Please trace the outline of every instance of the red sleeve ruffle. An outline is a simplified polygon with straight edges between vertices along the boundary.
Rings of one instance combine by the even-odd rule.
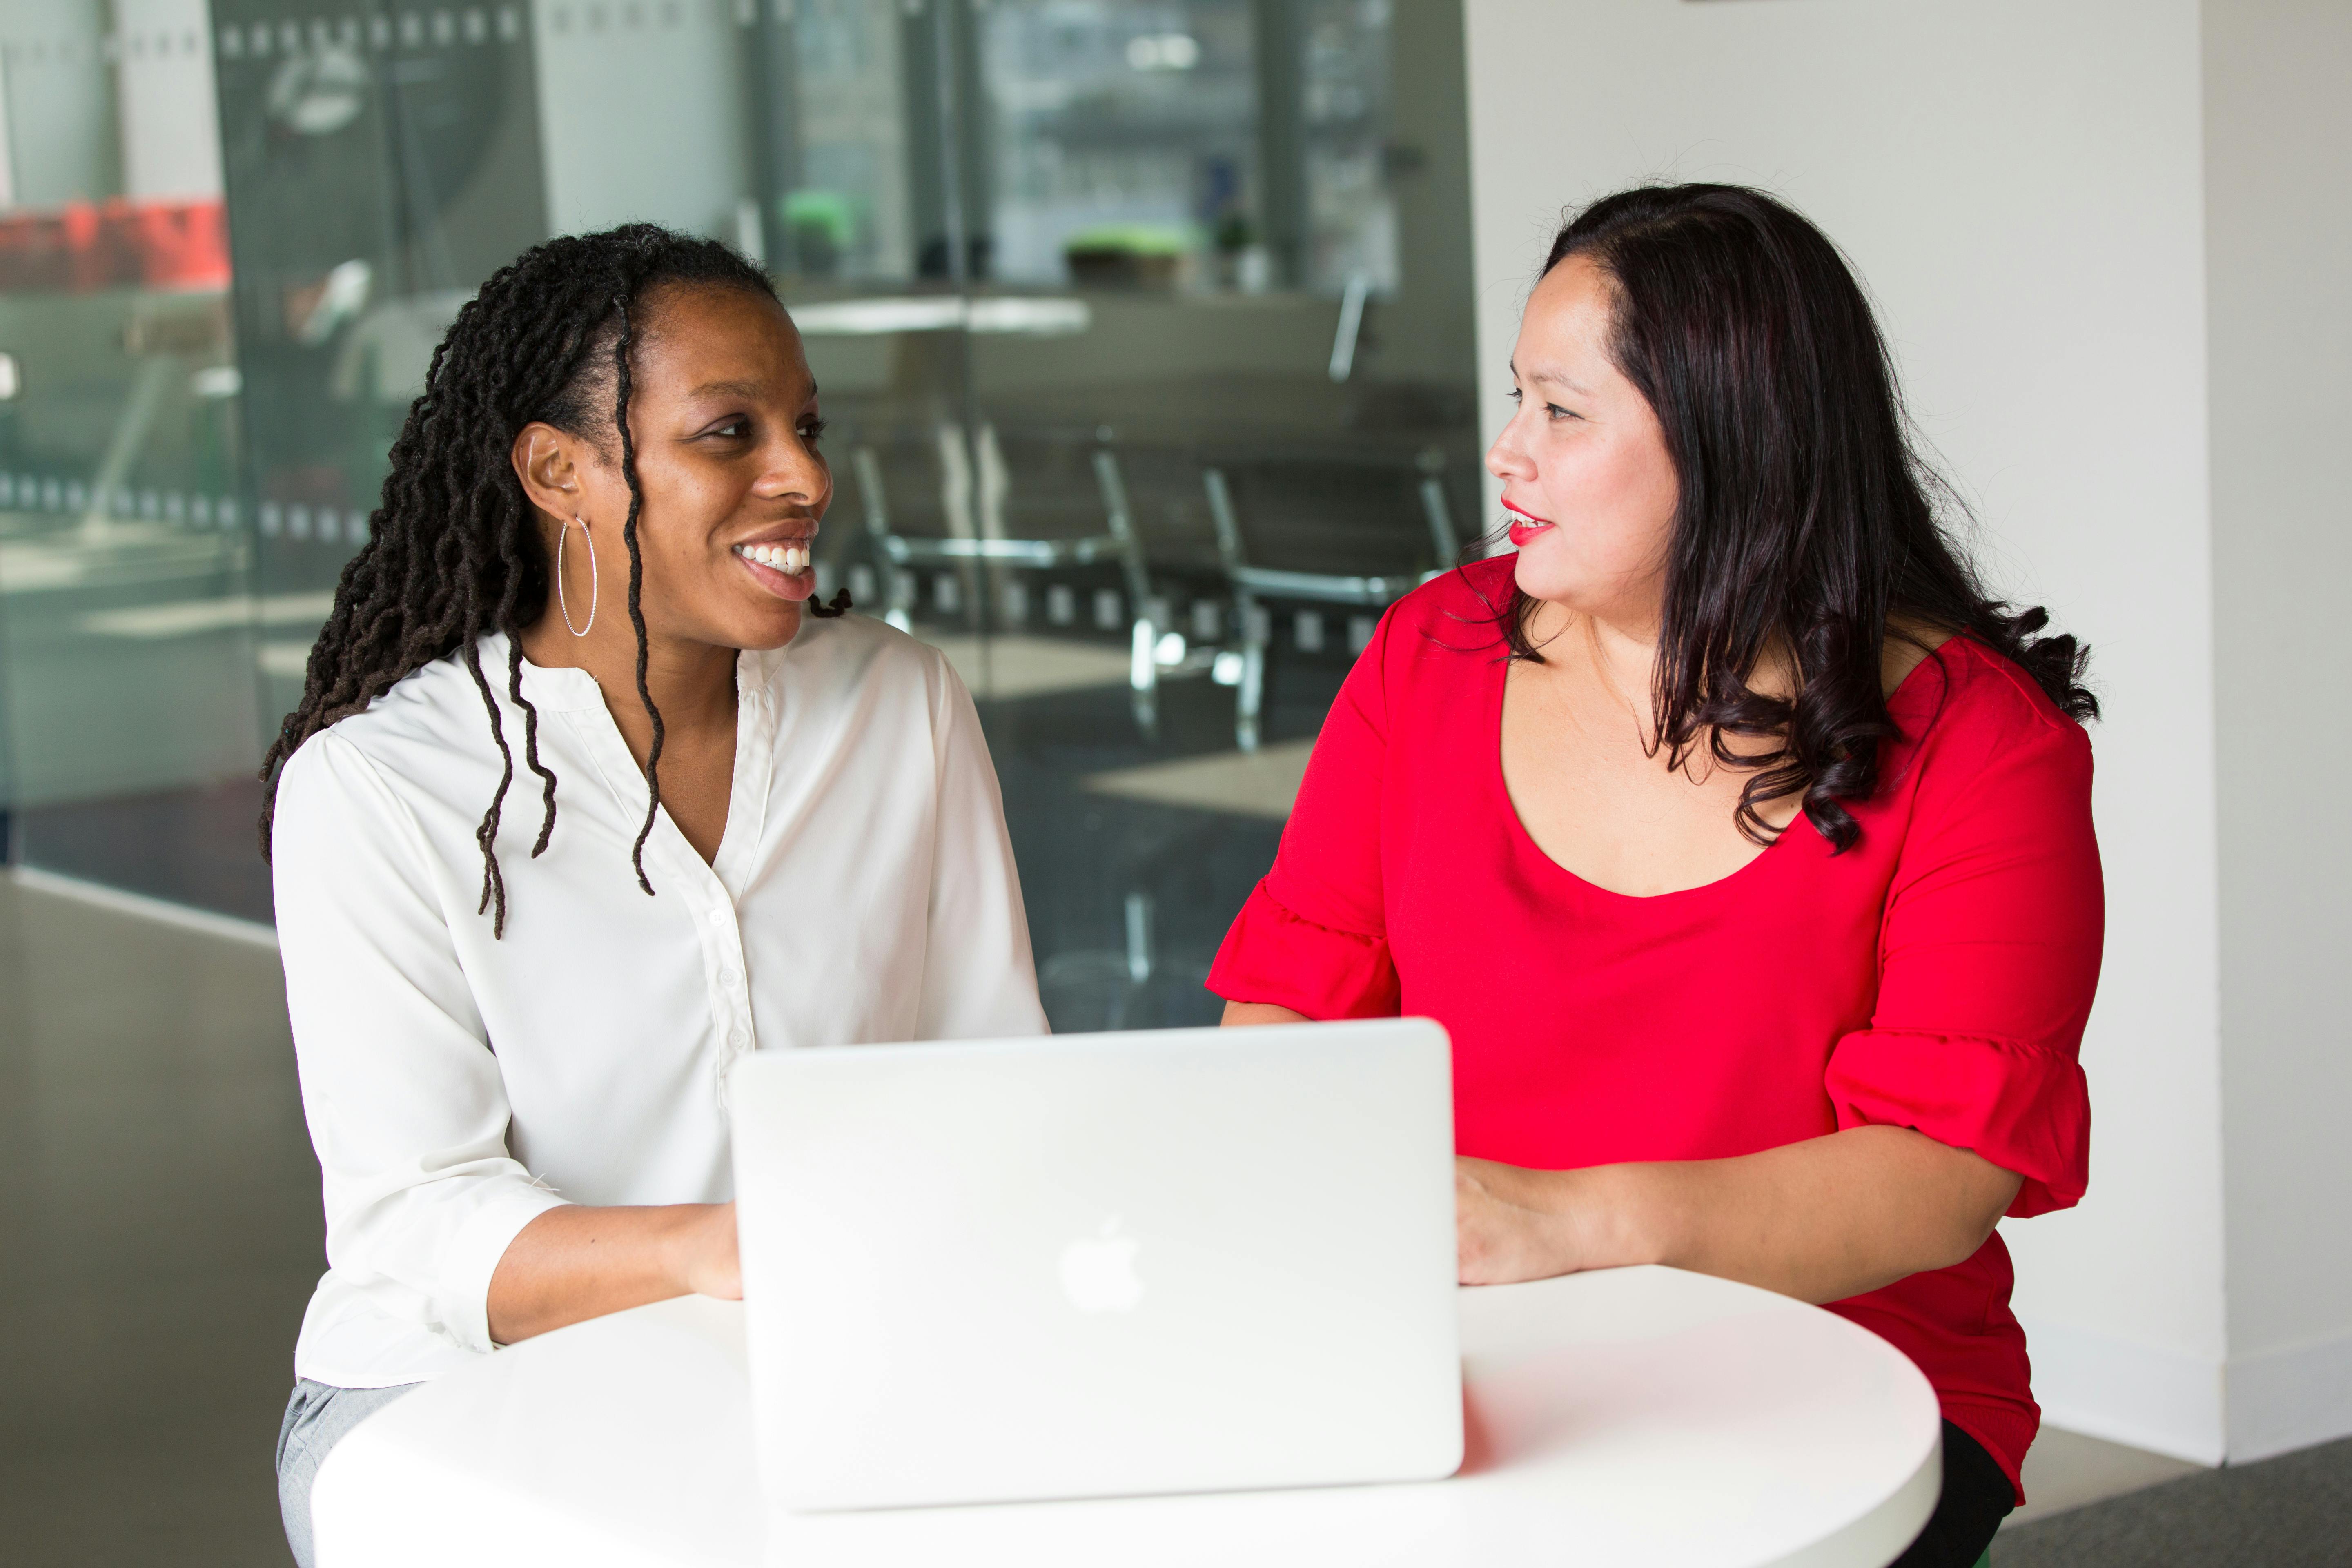
[[[2007,1214],[2020,1218],[2074,1205],[2087,1188],[2090,1111],[2085,1075],[2073,1057],[2035,1044],[1990,1037],[1895,1030],[1864,1030],[1842,1037],[1832,1053],[1825,1079],[1841,1129],[1869,1124],[1907,1126],[1951,1147],[1965,1148],[2024,1179]]]
[[[1261,880],[1229,930],[1209,973],[1208,989],[1229,1001],[1276,1005],[1319,1021],[1395,1016],[1399,1009],[1399,981],[1384,938],[1339,930],[1308,921],[1281,904]]]

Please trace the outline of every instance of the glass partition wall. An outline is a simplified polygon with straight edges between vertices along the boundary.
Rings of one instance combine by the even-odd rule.
[[[13,0],[0,14],[0,764],[16,858],[153,891],[204,887],[205,901],[249,910],[267,888],[255,857],[245,783],[258,746],[247,482],[214,90],[202,0],[129,0],[111,7],[72,0]]]
[[[821,584],[943,648],[979,699],[1004,787],[1050,1013],[1060,1029],[1205,1021],[1214,1007],[1199,984],[1223,926],[1268,863],[1319,718],[1383,605],[1479,534],[1459,4],[1436,0],[534,0],[430,6],[205,0],[11,0],[0,37],[0,752],[16,861],[262,921],[269,910],[252,828],[260,743],[290,705],[339,571],[363,538],[391,440],[457,308],[497,265],[541,237],[644,218],[725,239],[768,267],[801,327],[825,399],[837,495],[819,542]]]

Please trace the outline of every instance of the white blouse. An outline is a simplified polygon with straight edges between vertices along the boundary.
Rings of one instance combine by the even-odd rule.
[[[971,698],[939,653],[876,620],[810,618],[784,649],[739,657],[739,730],[729,816],[714,863],[706,864],[664,812],[644,850],[648,898],[629,864],[647,788],[590,675],[525,665],[522,690],[538,710],[540,755],[560,780],[552,842],[534,859],[544,784],[524,765],[523,713],[504,697],[508,639],[485,637],[478,657],[496,690],[515,771],[496,842],[509,908],[502,940],[478,906],[483,867],[475,835],[502,769],[478,689],[454,655],[412,674],[367,710],[310,739],[287,763],[279,786],[273,839],[277,917],[304,1104],[322,1170],[329,1268],[309,1307],[295,1355],[298,1375],[341,1386],[382,1386],[434,1377],[490,1350],[485,1305],[492,1269],[522,1226],[551,1206],[725,1201],[732,1192],[723,1078],[735,1057],[758,1047],[1037,1034],[1046,1029],[996,779]]]

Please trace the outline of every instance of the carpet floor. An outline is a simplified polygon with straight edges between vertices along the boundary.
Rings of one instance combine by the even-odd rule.
[[[1991,1554],[1993,1568],[2352,1568],[2352,1438],[2255,1463],[2205,1472],[2006,1531],[1998,1537]]]

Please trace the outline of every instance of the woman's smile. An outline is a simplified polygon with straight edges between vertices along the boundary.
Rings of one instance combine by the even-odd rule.
[[[1538,518],[1506,499],[1501,504],[1518,518],[1510,525],[1508,532],[1512,544],[1523,548],[1553,526],[1549,521]]]
[[[736,544],[730,551],[760,586],[771,593],[795,601],[808,599],[815,590],[811,565],[814,533]]]

